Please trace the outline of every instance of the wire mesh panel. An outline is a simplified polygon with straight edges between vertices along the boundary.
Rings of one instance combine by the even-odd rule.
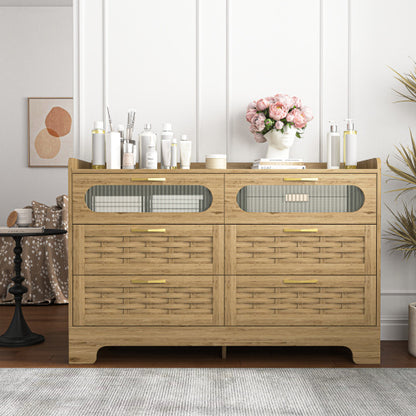
[[[94,212],[187,212],[202,212],[207,210],[212,204],[212,195],[209,189],[200,185],[97,185],[92,187],[86,192],[85,201],[88,208]]]
[[[319,185],[315,186],[305,185],[249,185],[242,188],[237,195],[237,202],[239,206],[243,211],[264,213],[271,212],[293,213],[328,212],[352,212],[357,211],[364,205],[364,195],[361,189],[353,185]]]

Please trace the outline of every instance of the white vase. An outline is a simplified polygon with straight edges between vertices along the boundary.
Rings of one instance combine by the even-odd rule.
[[[408,309],[409,317],[408,324],[408,350],[410,354],[416,357],[416,302],[408,304]]]
[[[294,142],[296,135],[297,129],[293,127],[289,127],[285,126],[283,134],[280,130],[273,129],[264,135],[268,143],[268,147],[266,157],[268,159],[276,159],[289,160],[289,152]]]

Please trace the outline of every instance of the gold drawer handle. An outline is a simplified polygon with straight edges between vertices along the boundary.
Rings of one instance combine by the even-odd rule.
[[[136,182],[148,181],[155,182],[162,182],[166,181],[166,178],[160,177],[162,178],[131,178],[131,181]]]
[[[286,284],[314,284],[318,283],[318,281],[317,279],[303,280],[296,280],[286,279],[282,282]]]
[[[133,228],[132,227],[131,232],[136,233],[165,233],[166,231],[166,229],[165,228],[155,229],[141,229]]]
[[[318,232],[318,228],[302,229],[296,229],[286,228],[282,230],[284,231],[282,232],[289,233],[316,233]]]
[[[285,181],[297,181],[312,182],[316,182],[320,179],[315,177],[307,178],[302,178],[290,177],[286,177],[282,179]]]
[[[148,281],[140,280],[131,280],[131,283],[136,284],[162,284],[166,283],[166,280],[164,279],[160,279],[162,280],[146,280]]]

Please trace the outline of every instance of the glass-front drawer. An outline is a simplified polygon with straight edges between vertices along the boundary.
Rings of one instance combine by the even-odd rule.
[[[74,174],[73,178],[73,211],[74,223],[106,223],[110,224],[151,223],[223,223],[223,190],[224,175],[191,174],[190,175],[170,174],[165,175],[157,174],[151,176],[139,174]]]
[[[226,223],[233,223],[372,223],[376,223],[376,204],[377,180],[375,174],[326,174],[322,175],[300,174],[265,174],[261,175],[252,174],[248,175],[226,175]]]

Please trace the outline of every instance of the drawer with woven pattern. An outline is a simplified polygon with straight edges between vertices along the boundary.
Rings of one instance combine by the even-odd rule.
[[[156,274],[176,275],[197,273],[204,275],[223,274],[224,252],[224,225],[145,225],[109,225],[105,226],[91,225],[75,225],[73,229],[73,237],[77,244],[74,248],[73,259],[74,274],[83,275],[99,274],[106,275],[129,274],[137,275]]]
[[[283,277],[275,276],[226,276],[226,297],[230,300],[226,304],[226,325],[371,325],[376,325],[376,297],[375,288],[376,280],[375,276],[287,276]]]
[[[226,274],[258,275],[267,274],[317,274],[330,275],[335,274],[368,275],[376,273],[376,226],[372,225],[283,225],[226,225]]]
[[[73,319],[75,325],[92,325],[96,326],[131,325],[222,325],[224,312],[223,299],[223,277],[217,276],[141,276],[137,277],[117,276],[75,276],[74,281],[74,311]]]

